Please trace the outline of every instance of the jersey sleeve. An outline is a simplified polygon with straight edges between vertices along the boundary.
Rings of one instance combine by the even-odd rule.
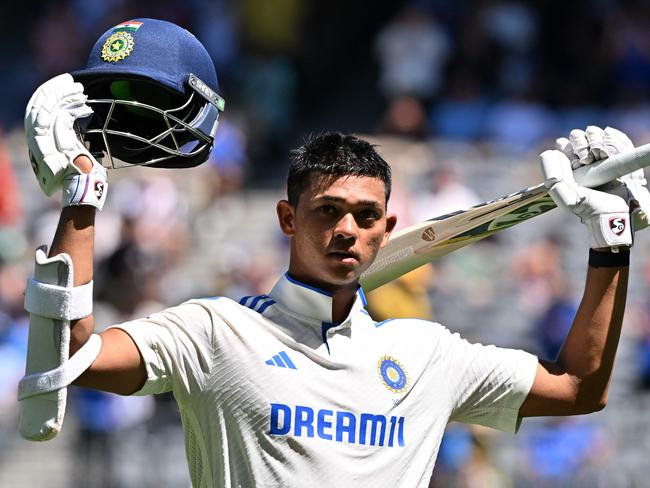
[[[520,424],[519,411],[531,388],[536,374],[538,361],[536,356],[521,350],[510,349],[471,343],[447,331],[444,347],[446,359],[442,363],[446,365],[449,391],[452,402],[452,413],[450,420],[465,423],[477,424],[516,434]]]
[[[196,299],[151,315],[147,317],[112,326],[123,330],[129,334],[138,348],[146,367],[147,379],[142,388],[133,394],[139,395],[154,394],[173,391],[179,401],[203,389],[212,369],[214,358],[214,319],[210,309]]]

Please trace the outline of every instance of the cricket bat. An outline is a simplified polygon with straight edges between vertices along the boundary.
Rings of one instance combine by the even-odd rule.
[[[466,210],[461,210],[434,218],[406,228],[394,234],[385,247],[381,249],[372,265],[361,277],[361,285],[365,291],[371,291],[396,278],[425,264],[472,243],[544,213],[556,207],[543,183],[478,205]],[[637,147],[634,151],[609,158],[601,162],[579,168],[573,172],[577,182],[586,187],[597,187],[636,170],[650,165],[650,143]]]

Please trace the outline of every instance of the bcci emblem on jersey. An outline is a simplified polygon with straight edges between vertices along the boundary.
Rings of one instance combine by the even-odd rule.
[[[387,389],[395,393],[401,393],[407,390],[409,379],[402,365],[395,359],[389,356],[383,356],[378,363],[378,371],[383,382]]]

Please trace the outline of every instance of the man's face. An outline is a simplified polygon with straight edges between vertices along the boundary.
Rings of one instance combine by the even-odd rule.
[[[386,214],[385,186],[381,179],[361,176],[334,177],[329,175],[316,174],[311,177],[310,185],[300,196],[298,205],[294,207],[284,200],[278,203],[277,209],[282,231],[291,238],[290,273],[297,279],[330,291],[345,285],[356,285],[358,278],[372,263],[378,251],[386,242],[396,222],[396,216]]]

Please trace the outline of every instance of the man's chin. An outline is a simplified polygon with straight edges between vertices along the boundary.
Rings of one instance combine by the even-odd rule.
[[[326,280],[334,286],[344,286],[357,283],[364,270],[362,267],[357,264],[353,266],[344,265],[328,267],[328,270]]]

